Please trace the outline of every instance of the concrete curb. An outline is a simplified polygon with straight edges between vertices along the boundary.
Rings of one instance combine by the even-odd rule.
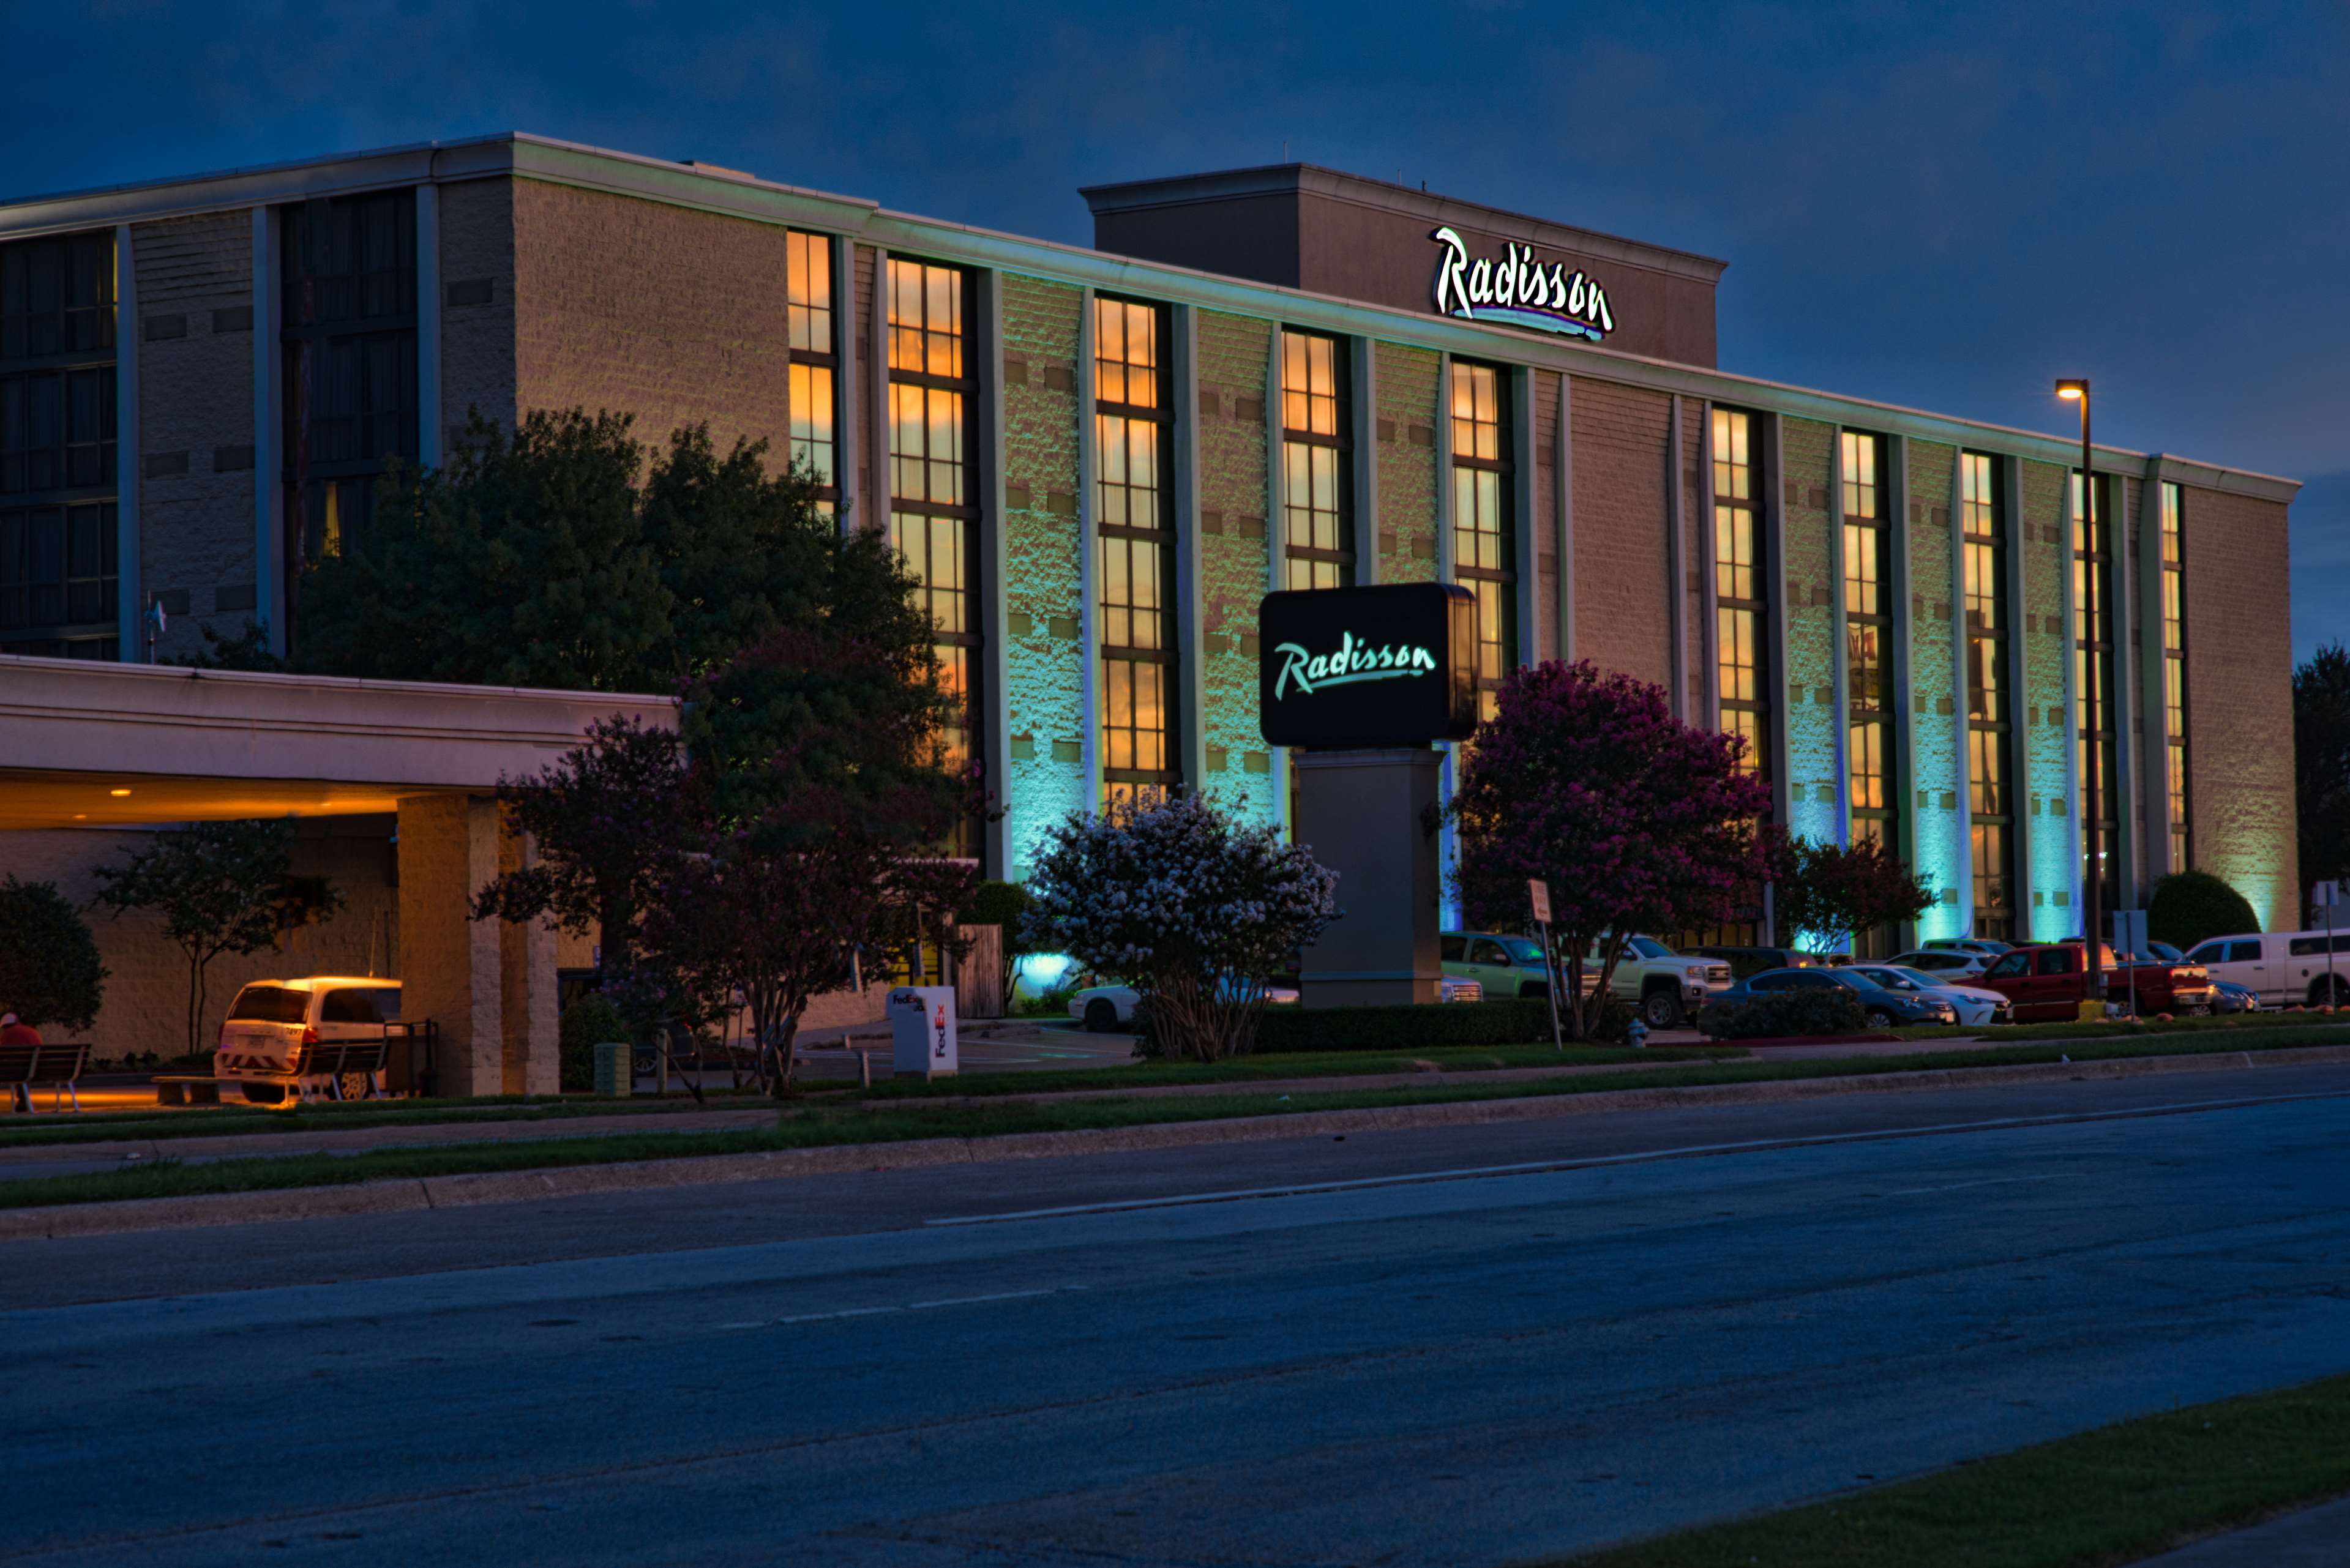
[[[947,1165],[1104,1154],[1447,1126],[1468,1126],[1646,1110],[1793,1102],[1864,1094],[1914,1093],[2068,1080],[2115,1079],[2251,1068],[2350,1063],[2350,1044],[2067,1063],[1995,1065],[1721,1085],[1689,1085],[1337,1110],[969,1138],[941,1138],[390,1180],[268,1191],[0,1210],[0,1242],[452,1208],[861,1171],[911,1169]]]

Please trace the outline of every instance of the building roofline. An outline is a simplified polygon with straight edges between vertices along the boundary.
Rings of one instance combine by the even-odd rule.
[[[1295,192],[1320,195],[1375,210],[1409,214],[1430,223],[1465,223],[1484,230],[1525,229],[1534,243],[1579,251],[1632,265],[1715,282],[1730,264],[1720,258],[1590,229],[1524,213],[1311,163],[1295,162],[1084,186],[1078,191],[1095,215],[1180,206],[1251,196]]]
[[[1638,355],[1500,324],[1473,322],[1333,296],[882,208],[879,203],[731,171],[522,132],[504,132],[0,203],[0,239],[172,217],[391,185],[513,175],[664,202],[753,221],[827,230],[873,244],[982,266],[1163,298],[1234,315],[1387,340],[1712,400],[1758,403],[1769,410],[2066,465],[2077,459],[2078,444],[2067,438]],[[2098,469],[2144,477],[2158,461],[2168,477],[2205,487],[2289,503],[2300,482],[2221,464],[2101,445],[2095,450]]]

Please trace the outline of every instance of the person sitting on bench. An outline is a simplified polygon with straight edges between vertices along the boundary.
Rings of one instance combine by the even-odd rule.
[[[38,1031],[29,1024],[22,1023],[16,1012],[0,1012],[0,1045],[39,1045],[44,1043]]]

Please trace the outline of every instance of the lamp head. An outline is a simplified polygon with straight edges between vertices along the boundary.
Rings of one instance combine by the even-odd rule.
[[[2085,379],[2066,379],[2057,380],[2054,384],[2055,396],[2065,400],[2082,400],[2088,395],[2089,384]]]

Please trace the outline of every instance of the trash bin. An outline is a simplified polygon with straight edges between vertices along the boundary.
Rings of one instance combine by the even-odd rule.
[[[897,1075],[925,1078],[958,1074],[955,992],[951,986],[910,986],[894,988],[886,1000],[886,1010],[892,1030],[894,1071]]]
[[[626,1096],[633,1093],[634,1076],[633,1045],[625,1042],[605,1042],[593,1044],[595,1094],[603,1096]]]

